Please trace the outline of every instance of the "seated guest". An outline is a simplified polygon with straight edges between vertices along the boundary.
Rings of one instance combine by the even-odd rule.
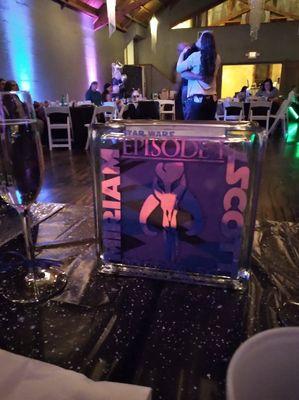
[[[39,103],[41,102],[34,101],[33,104],[35,110],[36,116],[39,119],[45,122],[46,124],[46,118],[44,106],[45,107],[47,106],[43,103]]]
[[[133,88],[131,96],[131,98],[133,102],[133,103],[142,100],[142,97],[140,89],[135,89]]]
[[[169,98],[169,90],[165,88],[164,87],[161,91],[161,93],[159,95],[160,99],[163,100],[168,100]]]
[[[249,95],[250,97],[250,93],[247,91],[248,87],[247,86],[243,86],[240,92],[238,93],[237,93],[236,97],[237,97],[239,101],[245,101],[247,96]]]
[[[105,102],[112,102],[112,94],[113,88],[111,83],[106,83],[104,86],[104,90],[102,94],[102,101]]]
[[[44,103],[40,102],[34,101],[33,105],[35,110],[37,130],[39,131],[42,143],[43,144],[48,144],[47,124],[45,111],[45,107],[49,107],[49,104],[46,100]]]
[[[269,100],[271,100],[277,98],[279,93],[277,88],[274,87],[273,84],[272,80],[268,78],[262,84],[260,88],[256,94],[257,97],[264,97]]]
[[[13,119],[19,119],[31,117],[28,109],[25,103],[23,103],[17,94],[8,94],[3,97],[4,110],[8,118]],[[45,124],[43,119],[37,111],[38,107],[40,107],[39,103],[35,102],[34,101],[33,105],[36,112],[36,125],[37,129],[41,136],[45,135],[44,134],[44,130]],[[19,86],[14,80],[10,80],[5,83],[4,87],[4,91],[19,91]]]
[[[6,80],[2,78],[0,78],[0,92],[4,91],[4,87],[6,82]]]
[[[8,94],[4,96],[3,97],[3,104],[5,108],[5,111],[10,119],[15,119],[26,118],[28,115],[28,111],[26,108],[26,106],[20,99],[17,94]],[[4,91],[6,92],[15,91],[19,91],[19,87],[17,83],[13,80],[10,80],[5,83],[4,87]]]
[[[85,100],[89,100],[90,101],[97,106],[100,106],[102,102],[102,98],[101,93],[97,90],[98,86],[98,83],[99,82],[95,81],[91,83],[91,84],[85,95]]]
[[[13,80],[7,80],[9,81],[5,81],[4,86],[4,91],[19,91],[19,87],[17,83]]]

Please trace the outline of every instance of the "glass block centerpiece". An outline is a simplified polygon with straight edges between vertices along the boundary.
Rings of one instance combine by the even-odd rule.
[[[250,260],[257,204],[260,173],[266,134],[255,125],[246,123],[192,123],[165,121],[144,121],[127,121],[91,126],[97,239],[100,271],[104,273],[116,273],[162,279],[230,286],[240,289],[250,274]]]

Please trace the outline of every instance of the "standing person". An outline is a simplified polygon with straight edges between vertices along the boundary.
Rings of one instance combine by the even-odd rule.
[[[176,117],[179,121],[184,119],[183,111],[184,103],[187,98],[187,86],[188,82],[187,80],[182,78],[181,75],[176,72],[176,63],[174,66],[174,82],[176,83],[176,87],[177,93],[175,101],[176,109]],[[184,49],[189,47],[188,43],[182,42],[177,45],[177,50],[178,58]]]
[[[214,36],[210,31],[204,31],[196,43],[198,51],[193,53],[184,61],[184,55],[188,49],[185,49],[180,55],[177,64],[177,72],[182,74],[185,77],[192,73],[194,77],[188,77],[188,84],[186,108],[186,120],[214,120],[217,107],[216,84],[216,78],[221,62],[220,56],[217,54]]]
[[[97,106],[100,106],[102,102],[102,98],[101,93],[97,90],[98,88],[98,83],[97,81],[93,81],[90,86],[85,95],[85,99],[90,101]]]
[[[257,97],[263,97],[268,99],[266,100],[272,100],[278,97],[279,94],[278,89],[273,86],[273,83],[271,79],[269,78],[262,83],[261,87],[256,94]]]
[[[117,100],[123,98],[124,96],[125,82],[128,76],[124,74],[123,75],[121,71],[123,67],[122,62],[121,64],[118,60],[116,63],[112,63],[112,98]]]
[[[188,79],[195,79],[198,77],[190,72],[185,72],[180,75],[180,86],[177,97],[177,103],[176,114],[178,117],[178,119],[186,119],[186,105],[187,97],[188,83]],[[195,43],[190,46],[186,43],[182,42],[177,46],[177,51],[179,55],[184,51],[183,61],[185,60],[193,53],[199,50]],[[178,76],[175,81],[179,81]]]

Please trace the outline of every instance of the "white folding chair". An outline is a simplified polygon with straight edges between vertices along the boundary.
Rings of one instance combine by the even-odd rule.
[[[98,115],[103,114],[105,118],[105,121],[108,121],[114,118],[115,114],[115,106],[98,106],[100,107],[95,107],[92,119],[92,123],[97,123],[98,121]]]
[[[170,115],[172,120],[175,120],[175,101],[173,100],[160,100],[159,103],[159,107],[160,119],[163,120],[164,120],[166,115]],[[169,108],[171,109],[167,110],[168,107],[166,106],[170,106]]]
[[[224,105],[222,100],[218,100],[217,104],[217,108],[215,116],[215,119],[218,121],[224,120]]]
[[[287,121],[286,123],[288,108],[290,103],[290,99],[285,99],[282,103],[276,114],[270,114],[270,118],[274,120],[269,130],[268,131],[268,135],[271,135],[275,130],[279,122],[281,122],[283,130],[284,135],[286,135],[287,131]]]
[[[224,107],[224,121],[242,121],[244,118],[244,106],[242,102],[228,101],[224,101],[223,105]]]
[[[108,121],[114,118],[115,114],[115,107],[111,106],[98,106],[100,107],[95,107],[92,118],[91,123],[97,123],[98,121],[98,116],[100,115],[104,115],[105,121]],[[90,142],[90,132],[88,129],[88,135],[86,143],[85,150],[88,150]]]
[[[249,120],[252,121],[265,121],[266,123],[266,128],[267,132],[269,130],[269,126],[270,114],[272,103],[271,101],[258,100],[256,101],[251,101],[250,103],[249,116]],[[262,110],[262,114],[260,113]]]
[[[112,107],[114,108],[114,112],[113,119],[118,118],[118,109],[115,102],[111,101],[107,101],[109,102],[103,102],[102,106],[107,106]]]
[[[67,148],[71,151],[71,120],[69,107],[64,106],[62,107],[49,107],[45,108],[45,112],[46,116],[48,130],[49,146],[51,152],[53,148],[58,147],[63,148],[61,147]],[[52,130],[64,130],[68,133],[66,138],[54,138],[52,135]],[[50,120],[53,114],[65,116],[65,122],[60,122],[56,123]]]
[[[293,90],[288,93],[288,97],[281,104],[276,114],[270,114],[270,119],[274,119],[274,120],[268,132],[269,135],[273,133],[277,126],[279,122],[281,122],[283,130],[284,135],[288,134],[287,133],[288,121],[288,109],[293,99],[295,93]]]

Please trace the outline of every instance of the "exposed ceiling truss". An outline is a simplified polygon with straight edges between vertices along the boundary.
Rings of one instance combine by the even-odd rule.
[[[117,0],[116,5],[116,12],[117,28],[122,31],[125,32],[132,23],[132,21],[145,27],[147,26],[152,16],[161,9],[170,5],[174,5],[179,0]],[[96,30],[101,29],[108,25],[107,9],[106,4],[106,0],[53,0],[63,7],[66,6],[94,17],[94,29]]]
[[[249,23],[249,13],[251,9],[251,5],[249,0],[220,0],[216,6],[217,7],[211,7],[205,11],[209,12],[209,24],[205,23],[206,26],[225,26],[223,25],[242,23]],[[299,0],[264,0],[262,22],[267,22],[281,20],[286,20],[290,21],[299,20]],[[202,15],[207,21],[207,13],[203,14],[202,10],[200,13],[195,13],[188,18],[195,18]]]

